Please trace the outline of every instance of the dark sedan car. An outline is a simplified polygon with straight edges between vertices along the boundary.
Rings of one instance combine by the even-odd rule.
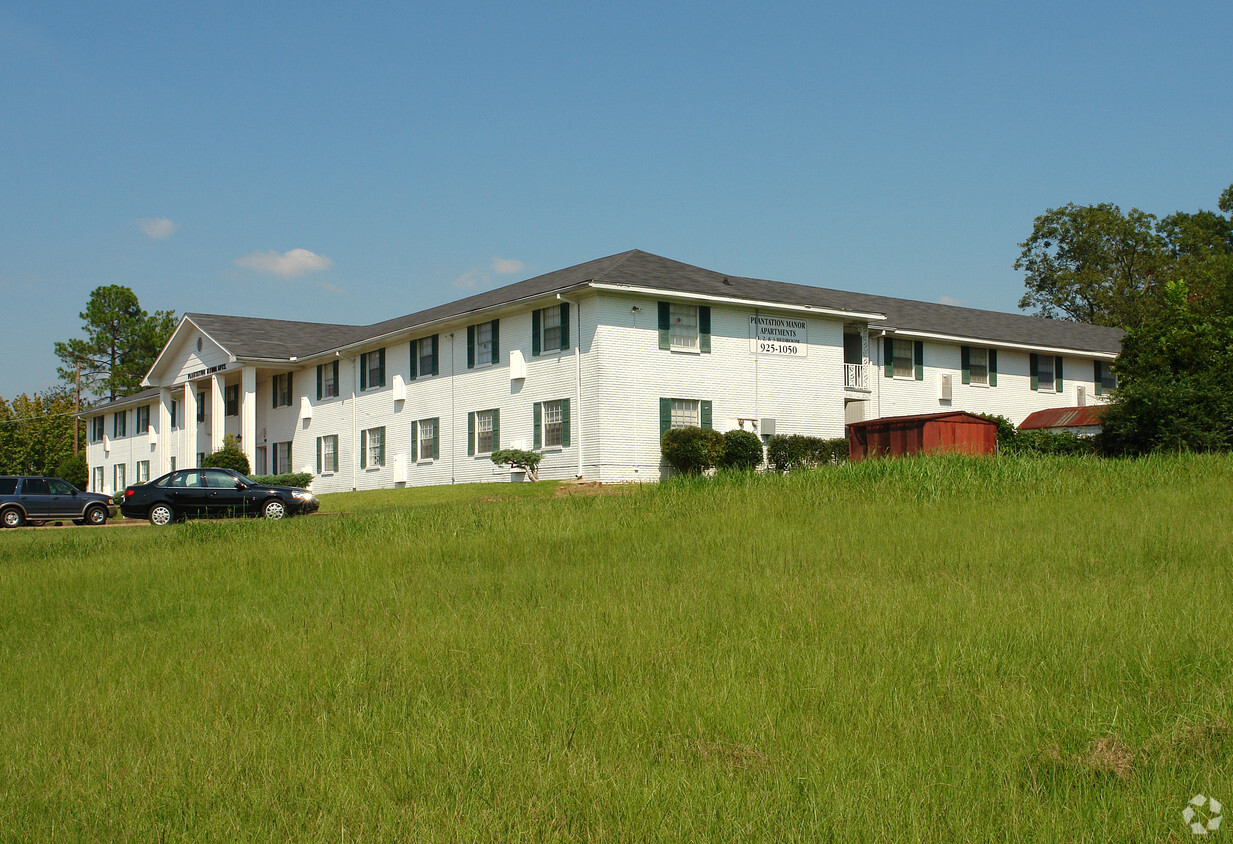
[[[77,524],[104,525],[108,517],[111,501],[107,495],[81,491],[60,478],[40,476],[0,476],[0,524],[7,528],[16,527],[26,523],[39,524],[44,521],[70,520]]]
[[[120,510],[127,518],[148,518],[153,525],[162,526],[182,517],[248,515],[276,519],[291,515],[315,512],[320,505],[312,492],[292,487],[262,485],[228,469],[206,468],[178,470],[144,484],[133,485],[126,488]]]

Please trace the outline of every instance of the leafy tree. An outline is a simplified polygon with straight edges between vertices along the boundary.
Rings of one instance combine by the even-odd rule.
[[[1126,333],[1116,365],[1119,383],[1104,417],[1099,443],[1102,451],[1113,454],[1138,454],[1154,451],[1186,450],[1201,451],[1233,449],[1233,311],[1214,307],[1210,301],[1192,293],[1184,281],[1168,283],[1159,308],[1141,325]]]
[[[1026,291],[1019,303],[1020,309],[1036,308],[1036,315],[1111,326],[1129,327],[1138,324],[1166,259],[1165,239],[1155,229],[1156,216],[1134,209],[1124,215],[1118,206],[1106,203],[1094,206],[1067,205],[1049,210],[1035,219],[1032,234],[1020,246],[1022,251],[1014,266],[1026,273]]]
[[[87,461],[83,455],[77,454],[61,460],[54,474],[83,491],[87,490],[89,478]]]
[[[176,325],[175,313],[161,310],[151,315],[141,308],[137,297],[131,289],[117,284],[97,287],[91,294],[85,310],[80,313],[85,337],[55,343],[55,352],[64,364],[57,372],[67,384],[74,384],[76,368],[80,362],[83,391],[111,400],[139,391],[141,382]]]
[[[0,398],[0,474],[42,474],[55,475],[61,463],[73,455],[74,401],[70,392],[63,387],[51,389],[42,394],[19,395],[9,403]]]
[[[515,469],[520,468],[524,470],[531,481],[538,481],[538,466],[542,460],[543,454],[537,452],[518,449],[501,449],[492,453],[491,458],[492,462],[497,465],[507,465]]]
[[[238,441],[234,435],[228,433],[224,438],[224,442],[222,448],[206,456],[202,462],[202,467],[230,469],[244,476],[248,476],[251,470],[249,460],[240,447]]]

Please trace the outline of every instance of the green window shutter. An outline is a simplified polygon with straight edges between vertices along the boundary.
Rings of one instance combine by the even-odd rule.
[[[538,449],[542,448],[542,403],[536,402],[533,406],[533,448]]]
[[[433,449],[432,458],[435,460],[440,458],[440,451],[439,447],[440,443],[440,421],[439,417],[433,419],[433,443],[432,447]]]
[[[361,430],[360,445],[360,465],[362,469],[367,468],[367,429]]]
[[[568,398],[561,401],[561,442],[563,448],[569,447],[571,443],[570,418],[570,401]]]
[[[997,386],[997,350],[992,348],[988,350],[988,383],[991,388]]]
[[[500,449],[500,410],[495,408],[492,412],[492,450],[496,451]]]
[[[1099,396],[1103,395],[1102,386],[1102,362],[1098,360],[1094,360],[1093,365],[1094,395]]]
[[[468,439],[467,454],[472,457],[475,453],[475,412],[469,412],[467,417]]]
[[[541,310],[534,310],[532,313],[532,356],[538,356],[541,351]]]
[[[409,380],[416,380],[417,374],[419,363],[419,358],[418,354],[420,344],[423,340],[416,340],[409,343],[409,354],[410,358],[409,373]]]
[[[316,472],[319,476],[323,470],[322,455],[323,453],[322,438],[318,437],[316,440]]]
[[[475,339],[476,328],[473,324],[467,327],[467,368],[472,369],[475,365]]]
[[[1059,393],[1063,392],[1064,387],[1063,378],[1063,356],[1056,356],[1054,373],[1055,377],[1055,391]]]
[[[499,320],[494,319],[492,322],[491,334],[492,338],[492,362],[495,366],[498,362],[500,357],[499,348]]]
[[[339,362],[336,360],[331,364],[332,368],[332,374],[335,387],[335,394],[336,396],[340,394],[339,370]]]
[[[914,341],[914,370],[915,380],[919,381],[923,381],[924,368],[923,341]]]
[[[278,408],[279,383],[278,376],[274,376],[271,381],[272,403],[272,408]],[[199,393],[198,398],[198,422],[202,421],[201,395]]]
[[[367,362],[368,354],[363,352],[360,356],[360,391],[367,389],[367,375],[368,369]]]
[[[570,346],[569,321],[570,307],[570,303],[564,302],[560,306],[560,350],[567,350]]]
[[[431,368],[431,375],[435,376],[439,374],[439,334],[433,334],[431,340],[431,355],[432,359]]]
[[[713,429],[713,420],[712,401],[704,400],[700,402],[700,419],[701,427],[705,429]]]
[[[661,436],[671,428],[671,420],[672,402],[670,398],[660,398],[660,430]]]
[[[699,349],[701,353],[711,353],[711,310],[710,306],[699,306]]]
[[[317,400],[320,401],[323,396],[323,369],[324,365],[317,365]],[[320,467],[317,471],[320,472]]]
[[[418,459],[418,422],[412,421],[410,429],[411,440],[410,451],[410,459],[412,463],[416,462]]]
[[[378,357],[378,376],[379,382],[376,386],[384,387],[386,383],[385,360],[385,349],[383,348],[377,351]]]
[[[386,429],[384,426],[379,429],[380,433],[380,441],[379,450],[378,465],[384,466],[386,461],[386,437],[385,435]]]
[[[666,350],[670,349],[670,329],[671,317],[670,304],[662,301],[658,303],[658,341],[660,350]]]
[[[971,380],[970,363],[970,347],[966,346],[961,346],[961,382],[964,384],[970,384]]]
[[[1030,353],[1030,386],[1031,390],[1035,391],[1039,389],[1039,361],[1037,353]]]
[[[888,336],[883,338],[884,377],[889,378],[894,378],[894,339]]]
[[[293,384],[293,373],[289,372],[287,374],[287,390],[290,404],[295,404],[295,394]]]

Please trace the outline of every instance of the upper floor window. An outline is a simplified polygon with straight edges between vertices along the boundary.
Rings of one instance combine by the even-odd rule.
[[[206,391],[199,391],[197,395],[197,413],[196,418],[198,423],[204,423],[206,417],[207,395]]]
[[[231,385],[225,387],[225,416],[239,416],[239,385]]]
[[[658,302],[659,348],[664,349],[709,353],[711,329],[710,307],[671,302]]]
[[[434,376],[438,374],[439,334],[410,341],[410,378]]]
[[[100,442],[104,439],[105,433],[105,416],[96,416],[91,419],[90,436],[91,442]]]
[[[335,360],[317,366],[317,400],[339,396],[339,362]]]
[[[483,323],[468,326],[468,368],[493,364],[499,359],[499,328],[498,319]]]
[[[360,390],[364,390],[380,388],[385,386],[385,348],[360,354]]]
[[[291,405],[293,392],[293,373],[289,372],[280,374],[274,376],[272,380],[272,406],[275,408]]]
[[[126,428],[127,412],[122,410],[115,413],[113,417],[113,438],[120,438],[126,436]]]
[[[997,354],[995,349],[961,346],[962,383],[971,385],[992,387],[997,385]]]
[[[537,355],[569,348],[569,302],[536,310],[532,314],[532,354]]]
[[[901,377],[910,378],[914,376],[914,369],[913,340],[893,339],[893,377]]]
[[[1099,396],[1117,388],[1117,377],[1111,366],[1108,362],[1098,360],[1094,362],[1094,378],[1095,394]]]
[[[1062,357],[1032,353],[1030,357],[1030,369],[1031,389],[1046,392],[1061,392],[1063,388]]]
[[[146,433],[150,426],[150,408],[148,405],[136,408],[135,413],[135,433],[138,434]]]

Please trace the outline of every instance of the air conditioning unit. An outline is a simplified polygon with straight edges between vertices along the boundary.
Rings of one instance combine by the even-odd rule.
[[[950,374],[941,374],[939,382],[939,401],[952,401],[952,380],[953,376]]]
[[[1076,398],[1077,406],[1081,407],[1086,405],[1086,387],[1081,385],[1080,385],[1076,387]]]

